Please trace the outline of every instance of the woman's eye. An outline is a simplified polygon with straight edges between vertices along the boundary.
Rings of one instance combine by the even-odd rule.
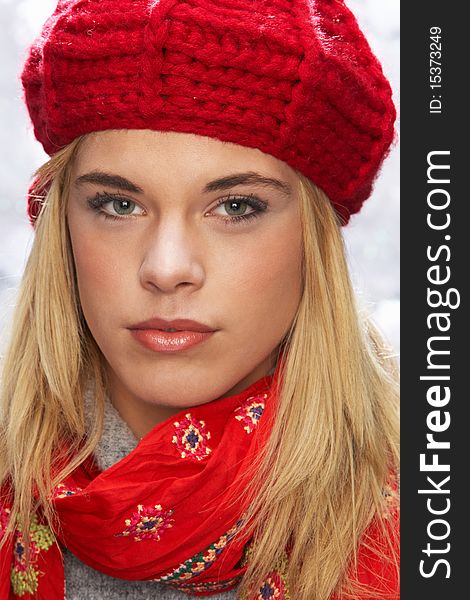
[[[225,215],[232,216],[240,216],[246,214],[247,211],[252,213],[253,209],[249,210],[250,208],[247,202],[243,201],[235,201],[232,200],[221,203],[223,204],[218,205],[217,209],[223,209],[225,211]]]
[[[122,198],[117,196],[106,193],[100,193],[88,201],[89,206],[97,212],[103,214],[107,218],[119,220],[130,216],[134,217],[145,212],[134,202],[126,198]],[[139,208],[141,212],[135,211]]]
[[[221,200],[217,206],[212,210],[212,214],[222,217],[222,219],[227,225],[234,224],[240,224],[242,223],[258,217],[267,210],[267,205],[265,202],[254,196],[250,195],[249,197],[232,197],[227,199]]]
[[[122,215],[127,215],[132,214],[136,205],[134,202],[127,200],[114,200],[112,204],[113,209],[117,214]]]

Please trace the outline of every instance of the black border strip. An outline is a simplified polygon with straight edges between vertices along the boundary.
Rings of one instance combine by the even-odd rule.
[[[470,276],[469,214],[470,190],[466,185],[468,145],[470,140],[465,92],[469,69],[468,25],[458,4],[429,0],[425,2],[401,2],[401,293],[402,444],[401,494],[402,498],[402,580],[401,599],[406,600],[454,598],[468,597],[467,574],[470,568],[467,543],[470,539],[469,447],[470,443],[469,395],[464,374],[470,371],[468,362],[470,334],[468,304],[468,280]]]

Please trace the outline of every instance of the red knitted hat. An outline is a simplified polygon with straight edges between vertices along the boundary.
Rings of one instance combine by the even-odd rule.
[[[342,0],[59,0],[58,6],[31,47],[21,75],[27,105],[37,138],[50,156],[82,134],[109,129],[145,129],[194,133],[254,148],[275,156],[306,175],[328,195],[345,225],[371,193],[373,181],[394,137],[395,110],[389,84],[355,19]],[[40,203],[32,201],[28,209],[33,221]]]

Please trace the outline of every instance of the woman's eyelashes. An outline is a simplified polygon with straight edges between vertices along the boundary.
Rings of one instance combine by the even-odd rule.
[[[122,195],[116,194],[112,194],[105,192],[101,193],[97,193],[94,197],[88,199],[88,205],[92,210],[101,215],[106,219],[118,220],[122,220],[130,218],[134,218],[146,213],[138,204]],[[134,212],[134,208],[138,208],[142,211],[139,215]],[[116,212],[110,212],[110,208]]]
[[[231,225],[242,224],[259,217],[268,210],[268,204],[253,194],[247,196],[239,195],[230,195],[219,200],[215,207],[206,212],[204,216],[211,217],[218,217],[225,225]],[[102,192],[87,200],[88,205],[92,210],[101,215],[106,219],[111,219],[117,221],[121,221],[132,218],[134,219],[146,214],[144,210],[135,202],[119,194],[111,194],[107,192]]]
[[[102,192],[87,200],[89,208],[101,215],[106,219],[119,220],[125,219],[131,217],[137,217],[138,215],[133,212],[136,207],[140,208],[136,203],[125,197],[118,194],[110,194],[106,192]],[[111,205],[114,210],[114,214],[104,207]]]
[[[252,194],[248,196],[229,195],[228,197],[221,199],[218,203],[206,216],[212,216],[212,214],[221,214],[214,212],[220,208],[225,211],[226,217],[222,217],[224,223],[228,225],[233,224],[239,224],[259,217],[267,210],[268,204]]]

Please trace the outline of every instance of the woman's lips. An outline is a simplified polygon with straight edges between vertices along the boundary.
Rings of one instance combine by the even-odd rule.
[[[156,329],[130,329],[131,333],[135,339],[141,343],[145,347],[156,352],[176,352],[185,350],[206,340],[215,332],[213,331],[202,332],[194,331],[179,331],[169,332]]]

